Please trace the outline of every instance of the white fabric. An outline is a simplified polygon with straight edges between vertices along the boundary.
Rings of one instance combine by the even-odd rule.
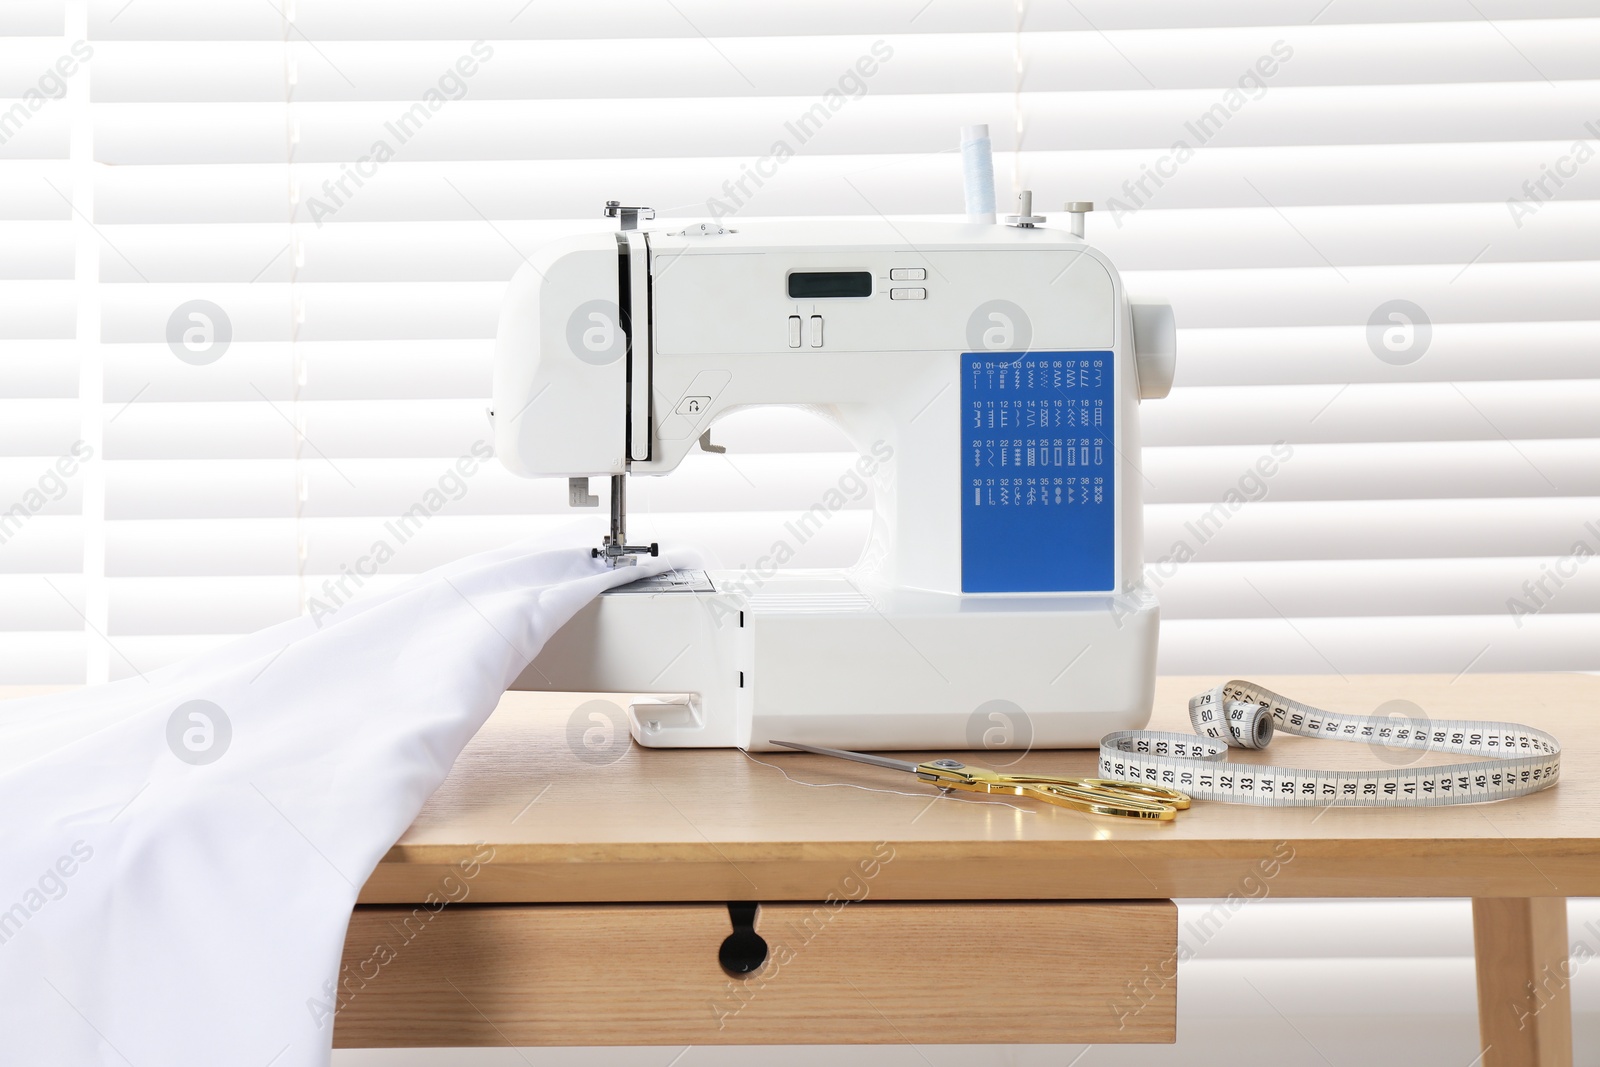
[[[332,1021],[322,1009],[339,966],[346,925],[360,885],[412,820],[507,688],[553,632],[607,586],[665,569],[666,560],[643,560],[639,568],[610,571],[584,551],[523,544],[467,558],[319,620],[301,617],[147,676],[74,692],[0,705],[0,1063],[63,1066],[212,1067],[216,1064],[315,1067],[330,1058]],[[221,707],[232,730],[225,747],[221,729],[169,745],[169,718],[190,699]],[[176,754],[222,750],[212,763],[192,764]]]

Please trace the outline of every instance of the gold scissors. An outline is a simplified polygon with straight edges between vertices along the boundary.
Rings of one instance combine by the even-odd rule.
[[[840,758],[915,774],[920,779],[946,788],[981,793],[1015,795],[1094,814],[1165,821],[1174,819],[1177,811],[1190,807],[1191,798],[1185,793],[1156,786],[1109,779],[999,772],[946,758],[917,763],[868,754],[775,740],[768,743],[804,752]]]

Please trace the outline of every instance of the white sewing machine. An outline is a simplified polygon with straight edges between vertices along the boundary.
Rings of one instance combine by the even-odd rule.
[[[774,562],[753,572],[677,571],[605,593],[551,639],[516,688],[661,695],[629,705],[632,736],[643,746],[767,748],[771,738],[858,749],[1093,746],[1106,732],[1144,726],[1152,705],[1158,606],[1142,582],[1138,401],[1168,393],[1175,363],[1175,329],[1168,305],[1131,303],[1111,262],[1071,230],[1040,226],[1026,199],[1006,224],[863,221],[701,225],[644,231],[631,227],[638,209],[607,208],[625,228],[556,240],[534,251],[513,279],[499,325],[492,416],[500,461],[524,477],[568,477],[571,505],[595,506],[588,479],[611,478],[611,532],[594,552],[619,566],[657,548],[626,544],[625,478],[670,474],[694,447],[707,447],[718,416],[751,405],[804,405],[837,422],[861,453],[857,469],[875,483],[873,526],[861,561],[846,571],[787,570]],[[823,518],[807,512],[773,534],[793,550]]]

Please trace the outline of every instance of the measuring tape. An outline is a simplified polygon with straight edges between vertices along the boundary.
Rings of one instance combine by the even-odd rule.
[[[1329,712],[1296,702],[1251,683],[1234,680],[1194,696],[1188,705],[1196,735],[1149,731],[1123,731],[1105,735],[1100,746],[1100,773],[1103,777],[1172,787],[1196,798],[1266,806],[1432,806],[1493,801],[1530,794],[1553,785],[1560,774],[1560,745],[1552,735],[1517,723],[1464,721],[1416,722]],[[1382,770],[1330,771],[1225,762],[1228,748],[1265,749],[1276,730],[1307,737],[1487,757],[1492,761]]]

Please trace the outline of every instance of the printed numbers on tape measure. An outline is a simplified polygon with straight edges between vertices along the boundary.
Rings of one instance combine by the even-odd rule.
[[[1135,731],[1110,734],[1102,741],[1100,767],[1106,777],[1153,782],[1181,789],[1197,798],[1283,806],[1312,805],[1391,806],[1468,803],[1511,798],[1546,788],[1559,778],[1560,745],[1551,735],[1519,724],[1459,722],[1432,724],[1426,729],[1388,717],[1343,715],[1292,702],[1250,683],[1234,681],[1198,695],[1190,702],[1191,722],[1197,736],[1185,742],[1180,735]],[[1223,762],[1228,747],[1253,747],[1259,743],[1255,720],[1265,714],[1282,731],[1302,736],[1426,750],[1439,749],[1499,761],[1502,765],[1458,764],[1421,770],[1414,768],[1317,773]]]

